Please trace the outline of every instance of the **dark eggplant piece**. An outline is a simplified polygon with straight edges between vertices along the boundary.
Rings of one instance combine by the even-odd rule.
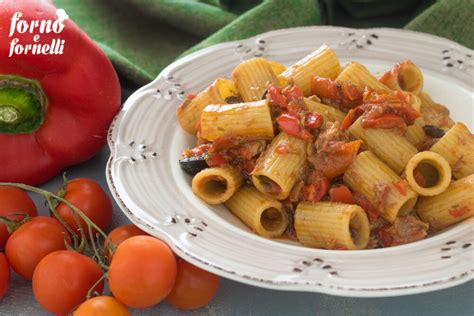
[[[229,104],[242,103],[243,101],[240,95],[235,95],[237,96],[230,96],[225,99],[225,102]]]
[[[182,158],[179,162],[181,169],[185,172],[190,175],[194,175],[206,168],[208,168],[208,166],[205,159],[207,155],[202,155],[200,156],[195,156]]]
[[[433,138],[439,138],[443,137],[445,133],[444,130],[440,128],[433,125],[426,125],[422,127],[426,135]]]

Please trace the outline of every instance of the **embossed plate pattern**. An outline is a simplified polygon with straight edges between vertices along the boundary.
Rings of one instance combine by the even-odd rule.
[[[472,279],[473,271],[473,219],[466,221],[442,233],[422,241],[394,248],[358,251],[333,251],[306,248],[290,242],[267,240],[252,233],[222,206],[212,207],[204,203],[192,194],[190,186],[191,179],[179,169],[178,160],[183,149],[194,146],[195,139],[180,129],[175,117],[175,110],[186,94],[202,90],[218,77],[227,76],[238,63],[254,56],[262,56],[289,65],[325,43],[334,49],[343,63],[352,60],[360,61],[374,71],[381,71],[404,59],[410,59],[422,68],[425,78],[425,89],[438,101],[448,106],[454,119],[465,122],[472,130],[474,125],[472,84],[473,76],[472,51],[454,42],[426,34],[392,29],[352,29],[332,27],[308,27],[273,31],[245,40],[216,45],[190,55],[168,66],[154,81],[135,92],[126,102],[109,130],[109,145],[112,153],[106,169],[109,186],[120,207],[132,221],[146,231],[168,242],[178,255],[198,266],[227,278],[261,287],[286,290],[313,291],[337,295],[367,297],[405,295],[450,287]]]

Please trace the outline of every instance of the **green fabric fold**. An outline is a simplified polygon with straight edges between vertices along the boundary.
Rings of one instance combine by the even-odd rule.
[[[306,0],[292,1],[293,5],[289,6],[288,1],[282,0],[270,0],[264,2],[245,13],[237,19],[209,37],[183,54],[184,55],[215,44],[223,42],[247,38],[267,31],[285,28],[315,24],[320,24],[321,20],[319,6],[317,0]]]
[[[472,49],[474,48],[474,37],[473,33],[474,27],[474,1],[470,0],[443,0],[438,2],[423,12],[416,18],[406,25],[406,29],[429,33],[435,35],[448,38]]]
[[[125,94],[150,81],[165,67],[177,58],[208,46],[227,41],[247,38],[266,31],[290,27],[327,24],[354,27],[395,27],[430,33],[456,41],[472,49],[474,45],[472,29],[474,25],[474,2],[470,0],[401,0],[394,1],[376,0],[249,0],[98,0],[54,0],[57,7],[65,9],[73,20],[98,43],[114,64],[120,77]]]

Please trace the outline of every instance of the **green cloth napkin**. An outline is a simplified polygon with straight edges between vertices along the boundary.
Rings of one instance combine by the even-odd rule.
[[[270,30],[299,26],[328,24],[355,27],[396,27],[425,32],[449,38],[470,48],[474,47],[473,31],[474,1],[468,0],[398,0],[391,1],[379,0],[269,0],[264,1],[246,0],[122,0],[118,1],[114,0],[54,0],[57,7],[65,9],[73,20],[98,43],[112,61],[120,76],[125,96],[137,87],[150,81],[165,67],[179,57],[202,48],[221,42],[246,38]]]

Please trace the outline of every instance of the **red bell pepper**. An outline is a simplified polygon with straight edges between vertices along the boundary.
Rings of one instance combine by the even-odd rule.
[[[22,182],[33,185],[37,185],[46,181],[66,167],[88,160],[98,152],[105,142],[107,130],[114,116],[120,108],[121,96],[119,81],[111,63],[97,45],[69,19],[64,20],[64,28],[59,32],[40,32],[38,28],[24,32],[14,27],[20,25],[35,25],[35,21],[49,21],[53,22],[57,19],[55,7],[46,1],[28,1],[6,0],[1,2],[0,21],[0,181]],[[14,39],[16,45],[24,45],[63,43],[63,54],[20,52],[11,54],[11,44]],[[22,14],[13,26],[12,16],[18,11]]]

